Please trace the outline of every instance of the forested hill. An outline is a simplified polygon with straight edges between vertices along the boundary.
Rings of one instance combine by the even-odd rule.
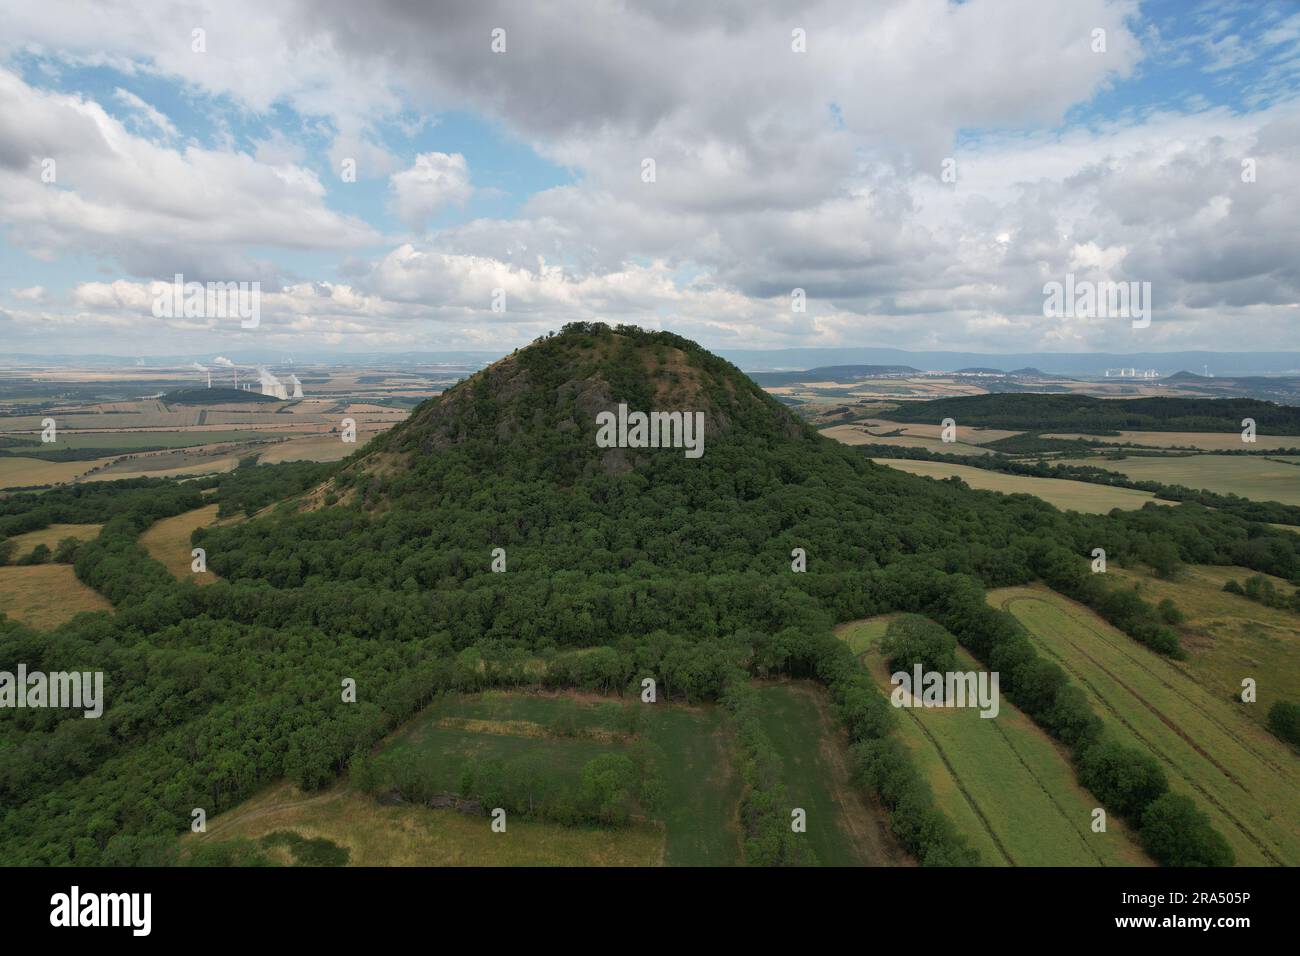
[[[813,446],[822,443],[812,430],[733,365],[679,335],[597,323],[576,323],[504,358],[416,408],[407,420],[371,443],[366,457],[347,470],[359,476],[377,471],[387,476],[391,494],[401,489],[390,476],[421,468],[428,460],[455,448],[465,457],[467,465],[479,473],[534,477],[563,485],[592,474],[653,473],[655,460],[684,457],[664,449],[598,448],[597,415],[625,404],[630,412],[703,412],[705,457],[739,445],[772,448],[784,443]]]
[[[1262,433],[1300,435],[1300,407],[1280,405],[1271,402],[1242,398],[1218,399],[1159,397],[1135,399],[1106,399],[1075,395],[1037,394],[988,394],[905,404],[889,414],[890,419],[903,422],[938,422],[950,417],[962,425],[1040,431],[1083,431],[1100,432],[1123,430],[1240,432],[1244,418],[1253,418]]]

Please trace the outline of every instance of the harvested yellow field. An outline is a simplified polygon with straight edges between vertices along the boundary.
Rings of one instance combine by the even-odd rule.
[[[358,437],[358,444],[347,444],[341,441],[339,436],[297,438],[275,445],[260,455],[259,464],[277,464],[283,462],[306,460],[320,462],[339,461],[356,451],[362,442],[363,432]]]
[[[210,821],[206,835],[187,834],[182,840],[182,848],[198,841],[255,840],[275,831],[293,831],[308,839],[322,837],[348,849],[350,866],[658,866],[663,864],[665,837],[663,828],[646,824],[610,829],[574,827],[510,819],[507,835],[491,832],[488,816],[468,816],[452,809],[434,809],[412,804],[383,805],[341,783],[319,795],[307,796],[288,783],[279,785]]]
[[[854,446],[875,444],[925,448],[939,453],[969,455],[983,455],[992,453],[975,444],[961,441],[945,444],[939,438],[899,436],[885,436],[873,434],[858,424],[846,424],[834,426],[821,430],[820,434],[845,444]]]
[[[192,551],[191,536],[194,530],[212,525],[217,521],[218,505],[214,504],[157,521],[141,535],[140,542],[152,558],[164,565],[171,574],[179,579],[190,579],[200,584],[214,583],[219,578],[214,572],[192,573]]]
[[[111,457],[87,461],[65,462],[50,462],[38,459],[18,457],[0,457],[0,488],[37,487],[70,482],[85,474],[94,468],[104,466],[115,459]]]
[[[1256,442],[1250,445],[1243,443],[1240,432],[1217,433],[1183,432],[1120,431],[1117,436],[1102,436],[1073,433],[1047,434],[1042,437],[1050,438],[1094,440],[1106,444],[1118,444],[1158,448],[1192,448],[1209,451],[1234,450],[1267,450],[1300,448],[1300,436],[1272,436],[1258,433]]]
[[[1156,498],[1149,492],[1069,480],[1014,475],[967,466],[938,462],[872,458],[874,462],[926,477],[941,479],[957,476],[972,488],[1010,494],[1020,493],[1033,495],[1061,509],[1086,513],[1105,514],[1114,509],[1139,509],[1151,500],[1159,504],[1173,504]]]
[[[44,630],[59,626],[83,611],[111,610],[111,604],[101,595],[81,582],[75,575],[72,566],[60,564],[43,564],[23,567],[0,566],[0,611],[12,619],[33,628]]]
[[[880,436],[892,432],[900,432],[905,436],[931,439],[942,442],[943,425],[936,423],[907,423],[897,422],[886,419],[869,419],[855,423]],[[955,429],[955,437],[958,443],[981,445],[1022,434],[1022,432],[1003,429],[970,427],[958,425]]]
[[[44,544],[53,551],[61,541],[69,537],[84,541],[90,540],[98,535],[102,525],[96,524],[52,524],[47,528],[15,536],[11,540],[17,545],[12,558],[15,561],[28,555],[38,546]]]

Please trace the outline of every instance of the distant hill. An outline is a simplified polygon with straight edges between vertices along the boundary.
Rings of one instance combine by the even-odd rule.
[[[1009,373],[1014,376],[1029,377],[1046,377],[1045,373],[1034,367],[1025,367],[1016,369]]]
[[[997,368],[987,367],[968,367],[956,369],[956,374],[995,374],[999,375],[1006,374],[1003,370]]]
[[[1189,381],[1198,382],[1208,382],[1213,381],[1210,377],[1184,370],[1182,370],[1166,377],[1162,381],[1169,382],[1185,382]]]
[[[265,396],[260,393],[229,388],[214,387],[181,389],[161,396],[160,400],[167,404],[192,405],[242,403],[277,403],[282,401],[272,396]]]
[[[765,372],[750,373],[750,377],[761,386],[768,387],[814,382],[832,382],[838,384],[850,384],[882,375],[900,375],[917,374],[922,370],[906,365],[842,365],[840,366],[825,366],[799,371]]]

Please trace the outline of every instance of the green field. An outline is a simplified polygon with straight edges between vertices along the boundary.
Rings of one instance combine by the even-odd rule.
[[[320,794],[303,794],[289,783],[272,787],[227,813],[210,819],[206,835],[187,833],[180,844],[189,850],[197,843],[255,840],[274,832],[292,831],[306,838],[322,837],[348,849],[351,866],[656,866],[663,861],[663,832],[654,825],[628,826],[615,831],[518,820],[509,821],[506,834],[492,833],[485,817],[409,804],[385,805],[341,783]]]
[[[1083,607],[1043,587],[1016,587],[990,592],[989,603],[1008,610],[1028,629],[1038,647],[1072,676],[1116,739],[1151,752],[1164,768],[1172,790],[1192,796],[1233,848],[1238,865],[1295,865],[1300,863],[1300,772],[1293,752],[1240,711],[1247,705],[1231,703],[1224,695],[1211,692],[1170,661],[1147,650]],[[1240,676],[1269,677],[1254,666]]]
[[[1259,702],[1254,706],[1235,708],[1262,726],[1266,721],[1268,708],[1279,699],[1300,699],[1300,614],[1270,607],[1241,596],[1223,592],[1223,585],[1232,578],[1241,583],[1258,573],[1244,567],[1184,566],[1174,580],[1166,580],[1146,572],[1111,566],[1107,573],[1125,583],[1140,587],[1145,600],[1157,602],[1169,597],[1187,618],[1178,628],[1182,645],[1190,653],[1187,661],[1169,661],[1213,694],[1225,700],[1239,696],[1242,676],[1256,676]],[[1279,578],[1267,578],[1284,594],[1294,589]]]
[[[846,736],[830,715],[823,690],[812,683],[764,684],[759,690],[762,724],[782,761],[783,780],[794,806],[806,810],[806,837],[822,866],[866,866],[897,865],[907,858],[888,830],[884,812],[868,802],[850,778]]]
[[[1121,822],[1111,817],[1106,833],[1091,832],[1091,814],[1098,802],[1078,785],[1066,753],[1003,696],[997,718],[982,718],[976,709],[898,709],[900,733],[934,792],[937,803],[979,852],[984,865],[1071,866],[1143,865],[1149,863]],[[888,666],[874,645],[884,634],[889,619],[877,618],[842,626],[837,633],[857,653],[885,694],[890,690]],[[958,650],[959,667],[968,670],[983,669],[964,650]]]
[[[874,458],[875,462],[915,474],[940,479],[957,476],[974,489],[1011,494],[1018,493],[1031,494],[1061,509],[1090,513],[1105,514],[1115,508],[1138,509],[1150,501],[1160,501],[1148,492],[1070,480],[1014,475],[957,464],[916,460]]]
[[[1111,460],[1103,458],[1061,459],[1060,464],[1103,468],[1138,480],[1152,481],[1263,501],[1267,500],[1293,505],[1300,505],[1300,467],[1258,456],[1190,455],[1179,457],[1129,457],[1122,460]]]
[[[448,697],[437,702],[393,737],[378,759],[415,762],[428,771],[443,791],[458,792],[464,770],[471,757],[480,760],[496,757],[507,760],[533,754],[557,782],[575,787],[584,764],[600,754],[623,750],[638,738],[661,748],[665,758],[659,763],[665,795],[654,821],[662,825],[664,861],[671,865],[733,865],[741,862],[737,816],[741,782],[731,766],[731,736],[722,709],[665,704],[635,705],[636,733],[629,733],[623,702],[599,698],[491,692],[482,695]],[[607,831],[616,840],[621,829]]]

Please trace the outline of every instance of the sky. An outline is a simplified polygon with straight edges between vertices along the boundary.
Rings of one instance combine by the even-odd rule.
[[[451,349],[509,350],[574,320],[669,329],[714,348],[882,346],[987,352],[1300,349],[1300,3],[1175,0],[821,0],[643,0],[424,2],[417,0],[236,0],[0,2],[0,352],[137,356],[294,348],[358,353]],[[1150,284],[1150,323],[1109,315],[1045,315],[1045,284],[1072,281]],[[167,315],[157,302],[177,274],[187,283],[258,283],[258,324],[217,308]]]

